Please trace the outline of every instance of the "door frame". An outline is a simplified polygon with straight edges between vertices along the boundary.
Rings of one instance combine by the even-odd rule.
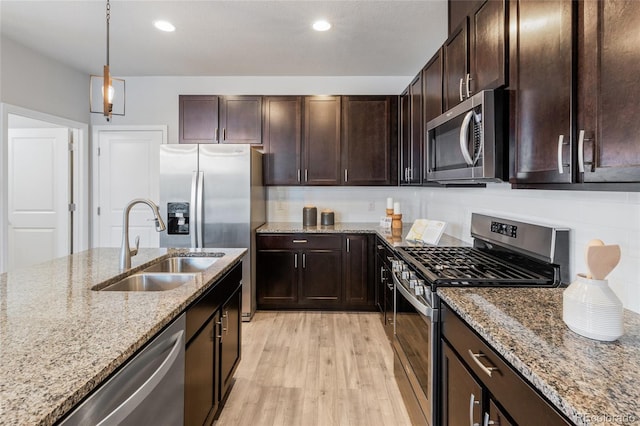
[[[0,181],[8,183],[8,123],[10,114],[17,115],[54,124],[60,126],[69,128],[74,141],[73,156],[73,199],[76,206],[72,228],[73,240],[73,253],[89,249],[89,178],[90,180],[88,151],[89,123],[84,123],[6,103],[0,103]],[[8,259],[8,188],[5,184],[0,189],[0,272],[5,271]]]
[[[90,201],[92,225],[91,228],[91,247],[94,247],[96,241],[100,231],[99,226],[100,218],[97,211],[98,206],[100,182],[99,181],[99,167],[98,144],[101,132],[106,132],[141,131],[160,131],[162,134],[162,145],[168,144],[168,125],[96,125],[92,126],[91,143],[91,153],[90,157],[92,174],[91,179],[92,188]]]

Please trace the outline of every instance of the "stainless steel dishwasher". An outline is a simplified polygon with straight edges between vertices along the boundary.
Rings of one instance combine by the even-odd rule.
[[[67,417],[60,424],[65,426],[76,425],[97,425],[101,426],[114,425],[183,425],[184,415],[185,317],[184,314],[178,318],[110,379],[102,385]]]

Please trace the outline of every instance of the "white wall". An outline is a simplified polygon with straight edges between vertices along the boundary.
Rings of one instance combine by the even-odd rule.
[[[6,103],[68,119],[83,123],[89,123],[89,77],[86,73],[79,71],[59,62],[44,56],[3,36],[0,40],[0,101]]]
[[[111,122],[115,125],[168,125],[168,143],[178,143],[178,95],[183,94],[240,95],[312,95],[327,94],[348,95],[371,94],[399,94],[411,80],[412,76],[402,77],[369,76],[337,77],[292,76],[280,77],[124,77],[126,86],[126,95],[125,116],[114,116]],[[98,115],[92,114],[92,124],[106,124],[105,119]]]
[[[620,263],[608,278],[611,286],[628,309],[640,313],[640,193],[525,190],[512,190],[508,184],[489,184],[487,188],[441,188],[309,187],[273,187],[268,189],[268,221],[301,222],[302,208],[305,204],[315,205],[320,209],[329,208],[336,212],[336,220],[343,222],[377,222],[384,213],[386,197],[390,196],[400,202],[405,223],[421,217],[446,221],[448,225],[446,233],[471,243],[470,220],[472,211],[570,228],[570,273],[573,278],[577,272],[586,272],[584,248],[589,240],[596,238],[601,239],[607,244],[619,244],[623,255]]]

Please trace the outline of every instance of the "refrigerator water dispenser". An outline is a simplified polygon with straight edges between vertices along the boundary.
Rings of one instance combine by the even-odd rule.
[[[189,203],[181,202],[169,202],[167,205],[167,234],[178,234],[180,235],[189,234]]]

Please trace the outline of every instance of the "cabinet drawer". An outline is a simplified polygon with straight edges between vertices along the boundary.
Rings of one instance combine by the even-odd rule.
[[[518,424],[530,424],[535,417],[537,424],[554,425],[571,425],[523,379],[495,352],[447,306],[442,304],[442,336],[455,350],[462,359],[495,398],[509,413]],[[482,354],[479,358],[469,353]]]
[[[291,249],[295,250],[318,249],[340,250],[342,247],[342,235],[336,234],[303,234],[266,234],[257,236],[257,249]]]

